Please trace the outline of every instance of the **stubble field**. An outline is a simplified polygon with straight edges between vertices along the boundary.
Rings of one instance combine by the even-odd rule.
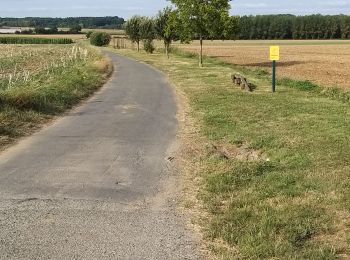
[[[308,80],[326,87],[340,87],[350,91],[350,41],[340,40],[333,40],[321,41],[317,40],[299,41],[293,41],[286,40],[282,41],[204,41],[204,54],[237,65],[270,71],[271,63],[269,60],[269,46],[274,45],[281,45],[281,60],[278,64],[278,77],[283,77],[300,80]],[[195,41],[189,45],[185,44],[175,44],[175,46],[189,52],[199,52],[199,43]]]

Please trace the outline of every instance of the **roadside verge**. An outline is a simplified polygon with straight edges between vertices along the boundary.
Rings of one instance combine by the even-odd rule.
[[[16,46],[11,47],[14,53],[19,53],[9,57],[3,57],[0,63],[3,62],[7,65],[9,72],[12,68],[10,79],[0,79],[0,151],[4,149],[20,138],[31,134],[41,128],[42,126],[91,95],[105,83],[111,74],[113,68],[111,62],[106,58],[96,49],[88,47],[82,47],[78,45],[72,46],[42,46],[25,47],[25,52],[28,56],[20,56],[21,52],[24,47]]]
[[[350,180],[350,157],[347,151],[350,146],[350,123],[348,119],[350,109],[347,102],[330,98],[321,93],[292,87],[282,82],[276,94],[270,93],[270,84],[268,76],[258,71],[250,71],[228,65],[213,59],[208,59],[204,68],[198,68],[196,59],[189,56],[175,55],[169,60],[162,54],[149,55],[128,50],[118,50],[119,53],[153,65],[167,74],[170,80],[186,97],[189,107],[186,112],[186,118],[192,118],[182,131],[185,133],[183,149],[184,197],[183,205],[193,213],[195,223],[200,226],[208,246],[212,253],[220,258],[309,258],[313,259],[349,256],[349,215],[350,205],[348,187]],[[243,92],[232,85],[230,74],[243,72],[258,88],[252,93]]]

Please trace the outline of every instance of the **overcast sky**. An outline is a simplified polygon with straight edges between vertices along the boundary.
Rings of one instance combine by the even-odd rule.
[[[165,0],[0,0],[0,17],[21,17],[30,16],[53,17],[84,16],[118,16],[127,18],[135,14],[150,15],[156,14],[158,10],[163,8],[169,3]],[[326,14],[350,14],[350,0],[232,0],[232,14],[238,15],[253,14],[264,14],[287,13],[300,15],[305,14],[317,13]]]

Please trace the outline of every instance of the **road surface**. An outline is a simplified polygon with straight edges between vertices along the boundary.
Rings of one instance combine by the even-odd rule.
[[[114,54],[108,53],[115,66],[115,71],[111,79],[102,90],[89,100],[49,126],[32,136],[21,141],[16,145],[0,155],[0,258],[50,259],[198,259],[196,238],[186,226],[184,216],[177,210],[178,188],[179,178],[170,160],[176,145],[177,122],[176,117],[176,105],[174,95],[164,76],[160,73],[146,65]]]

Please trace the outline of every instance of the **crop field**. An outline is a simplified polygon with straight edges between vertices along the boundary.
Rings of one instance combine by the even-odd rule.
[[[0,44],[72,44],[73,42],[73,40],[68,38],[41,38],[31,37],[33,38],[25,37],[0,37]]]
[[[14,37],[25,38],[35,38],[54,39],[64,39],[68,38],[73,40],[76,41],[86,39],[86,38],[85,34],[50,34],[40,35],[34,34],[34,35],[16,34],[0,34],[0,38]]]
[[[215,57],[226,62],[251,68],[262,69],[270,71],[271,63],[269,60],[269,46],[274,45],[281,45],[281,60],[278,64],[278,76],[283,77],[300,80],[308,80],[326,87],[340,87],[350,91],[350,41],[346,40],[325,40],[321,41],[315,40],[300,41],[287,40],[282,41],[204,41],[204,54],[208,56]],[[196,41],[188,45],[184,44],[175,44],[175,46],[190,52],[199,52],[199,43]]]
[[[81,58],[86,60],[88,55],[88,49],[83,49],[75,46],[71,47],[52,46],[48,47],[40,46],[23,46],[17,45],[13,46],[7,45],[2,45],[0,49],[0,90],[9,89],[15,84],[29,81],[40,73],[45,71],[48,76],[53,70],[55,68],[66,66],[70,63],[74,62]]]
[[[6,145],[12,143],[15,139],[30,133],[56,114],[63,112],[77,103],[83,98],[88,96],[101,86],[104,79],[103,75],[109,72],[109,62],[105,60],[99,52],[94,49],[75,44],[73,45],[0,45],[0,150]]]

